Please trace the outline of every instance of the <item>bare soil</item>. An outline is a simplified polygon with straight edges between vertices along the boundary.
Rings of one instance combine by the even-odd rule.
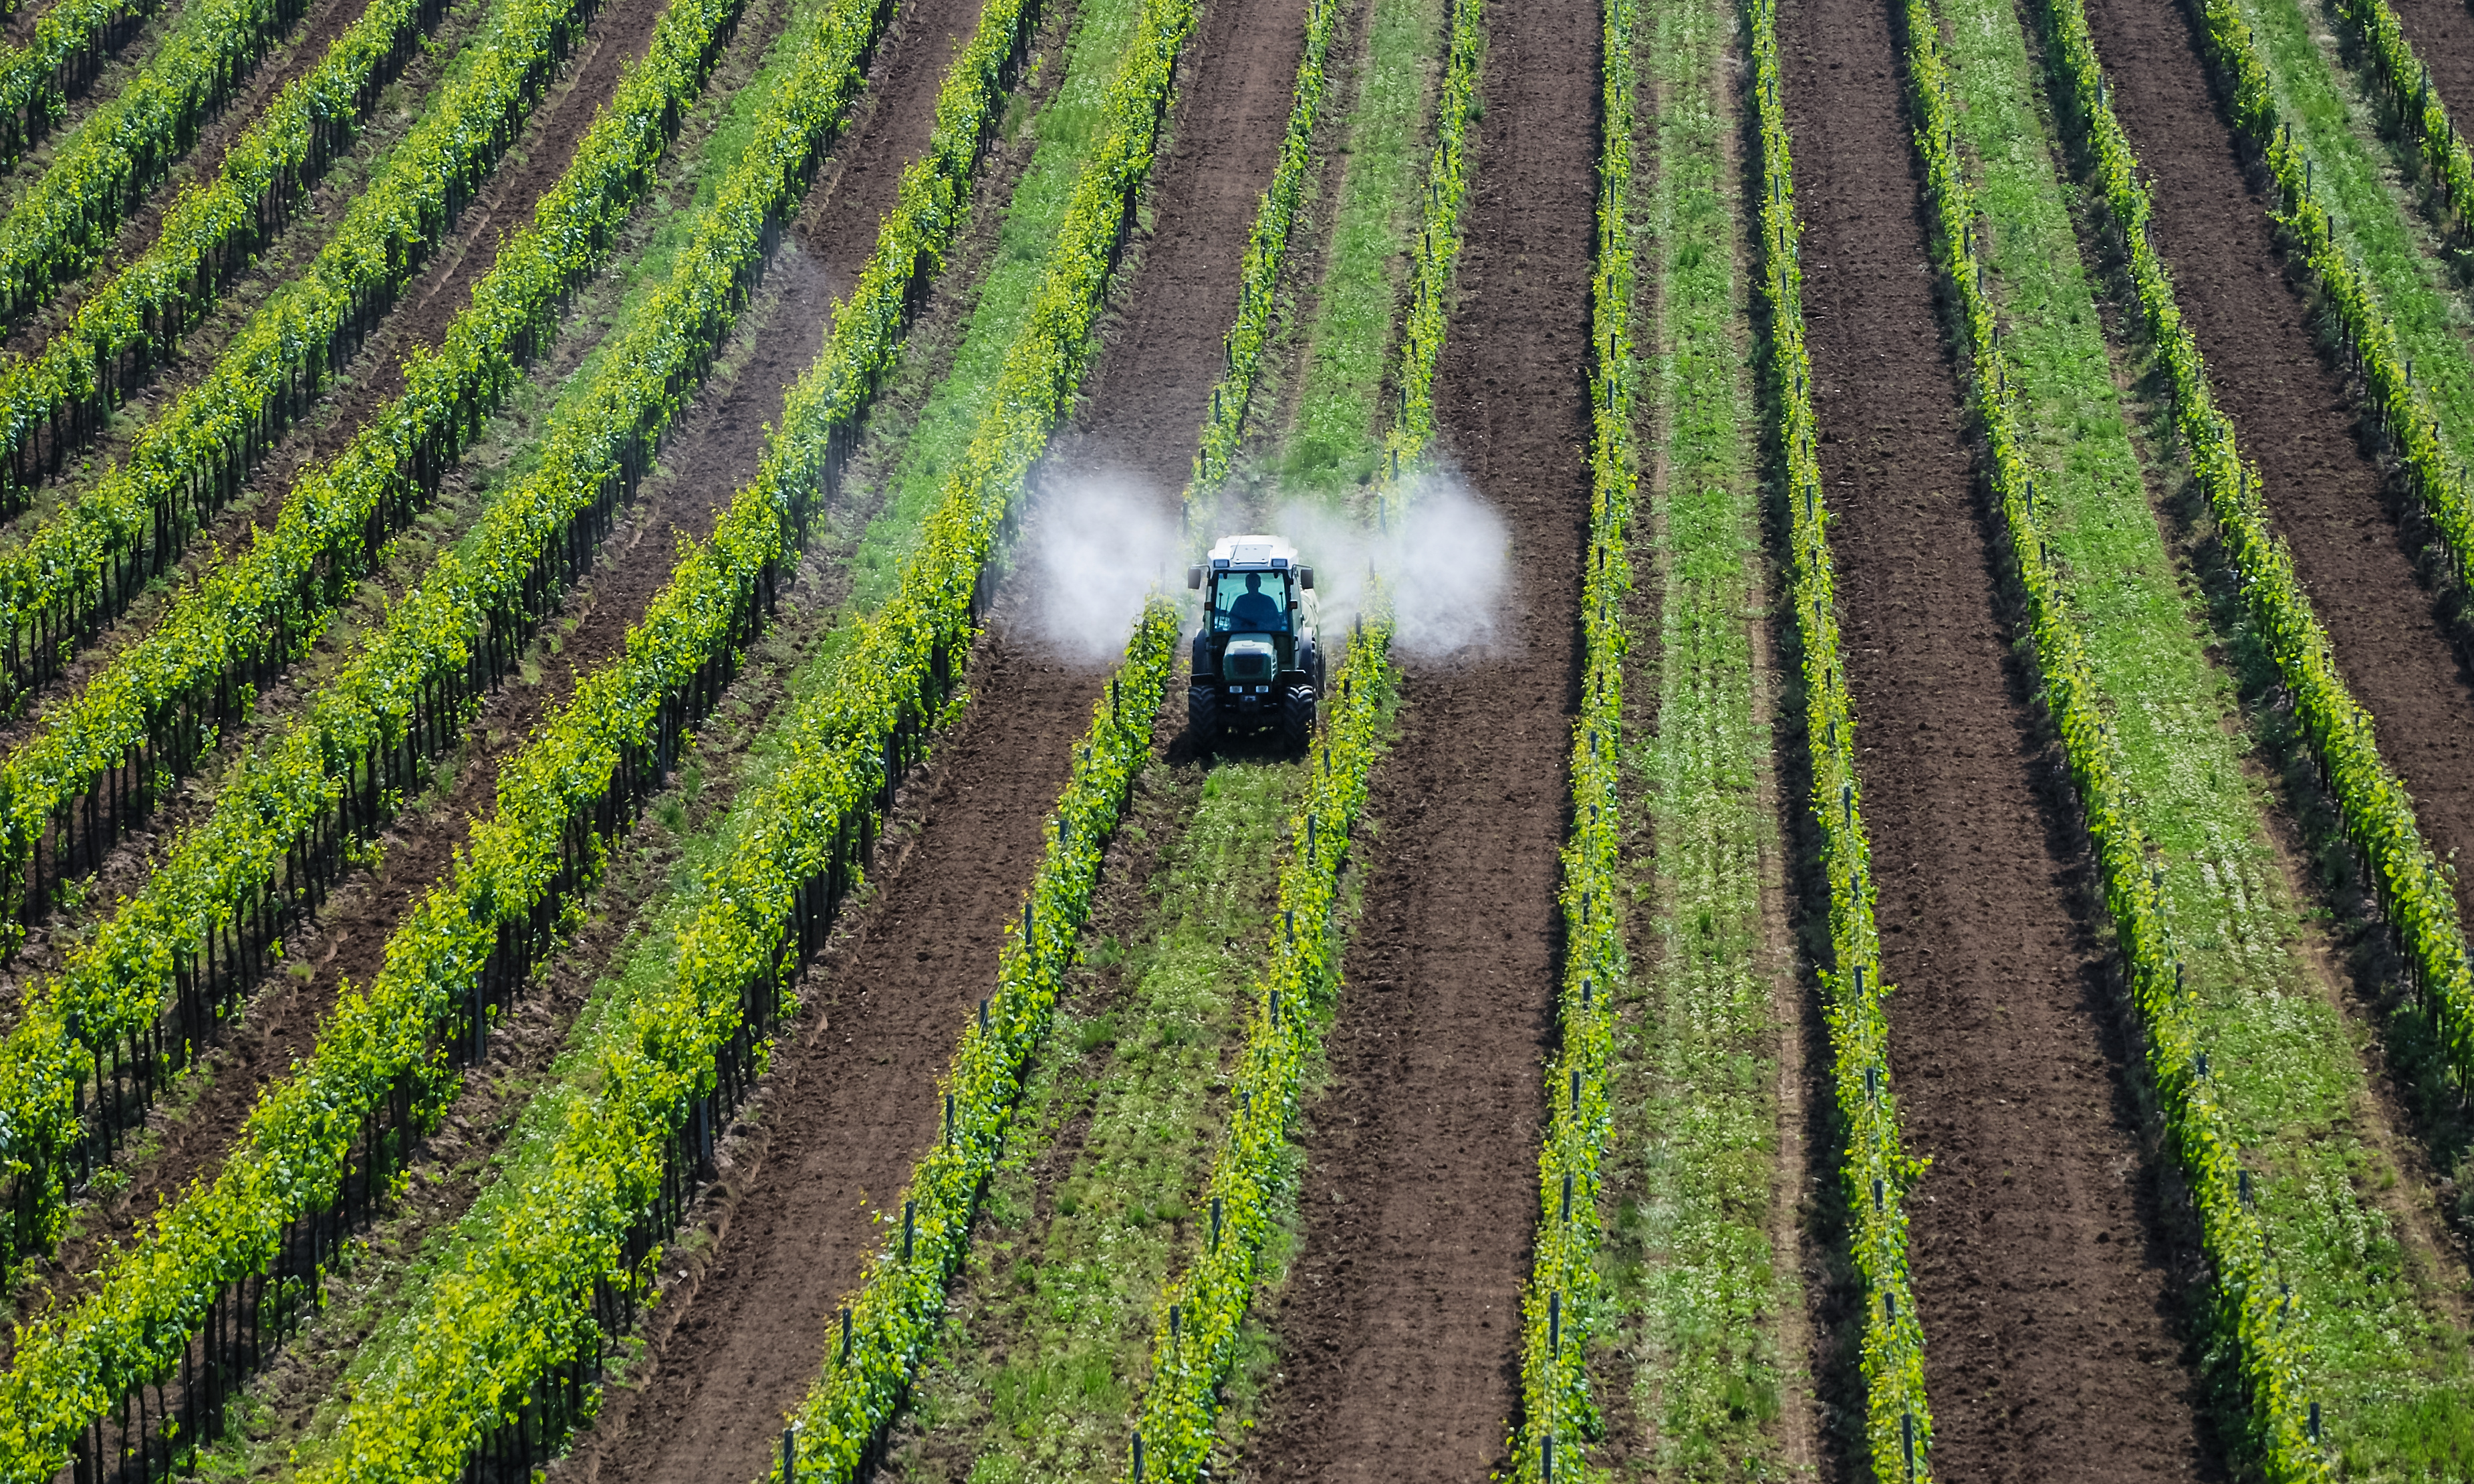
[[[1563,941],[1555,897],[1568,812],[1565,750],[1580,677],[1579,599],[1590,493],[1586,464],[1589,262],[1594,207],[1596,11],[1583,0],[1492,9],[1481,95],[1487,105],[1437,401],[1447,449],[1510,526],[1514,582],[1501,603],[1501,641],[1488,650],[1407,663],[1398,742],[1371,779],[1364,917],[1344,960],[1344,985],[1327,1046],[1330,1090],[1309,1110],[1298,1258],[1268,1326],[1279,1337],[1279,1375],[1266,1390],[1256,1429],[1239,1445],[1244,1471],[1264,1479],[1478,1478],[1508,1462],[1502,1447],[1517,1404],[1520,1306],[1537,1207],[1534,1173],[1545,1114],[1542,1078]]]
[[[2455,117],[2463,118],[2466,109],[2474,109],[2474,16],[2462,0],[2390,0],[2390,5],[2417,57],[2429,67],[2434,84]]]
[[[2096,921],[2091,864],[2073,828],[2056,751],[2035,718],[2012,641],[1955,377],[1939,329],[1892,22],[1880,0],[1793,0],[1781,17],[1800,193],[1809,226],[1803,249],[1824,478],[1832,504],[1849,681],[1856,700],[1886,975],[1900,989],[1890,1004],[1892,1069],[1911,1151],[1934,1160],[1912,1196],[1910,1252],[1935,1415],[1934,1470],[1952,1479],[2205,1478],[2219,1473],[2176,1303],[2196,1264],[2171,1221],[2143,1135],[2134,1057]],[[1839,1468],[1853,1474],[1861,1445],[1843,1294],[1829,1354]]]
[[[1105,669],[1048,653],[1023,621],[1030,584],[1008,580],[970,669],[972,707],[937,750],[917,827],[877,875],[877,895],[803,993],[816,1020],[778,1052],[767,1080],[763,1143],[733,1190],[708,1259],[650,1320],[652,1343],[628,1391],[612,1396],[570,1464],[584,1480],[677,1481],[752,1474],[764,1465],[784,1416],[815,1379],[835,1308],[858,1284],[885,1231],[878,1222],[940,1126],[935,1085],[960,1027],[993,985],[1003,924],[1018,910],[1037,857],[1043,824]],[[1221,359],[1218,337],[1233,315],[1244,236],[1277,147],[1303,30],[1299,0],[1225,0],[1206,9],[1171,121],[1175,141],[1156,166],[1150,211],[1177,230],[1137,241],[1134,278],[1104,329],[1108,344],[1086,385],[1085,411],[1044,466],[1043,489],[1106,470],[1137,478],[1172,510]]]

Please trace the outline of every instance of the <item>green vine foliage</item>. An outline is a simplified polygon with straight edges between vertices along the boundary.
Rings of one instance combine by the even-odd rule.
[[[1604,0],[1602,24],[1601,148],[1593,283],[1591,524],[1583,596],[1584,685],[1572,744],[1573,826],[1564,854],[1561,897],[1566,948],[1558,1009],[1560,1040],[1547,1076],[1548,1123],[1539,1164],[1540,1206],[1530,1278],[1523,1299],[1522,1407],[1514,1444],[1514,1478],[1546,1482],[1561,1469],[1577,1477],[1581,1447],[1601,1431],[1589,1385],[1588,1346],[1598,1315],[1601,1156],[1610,1125],[1607,1073],[1613,1051],[1614,986],[1629,970],[1623,930],[1618,774],[1625,636],[1624,604],[1632,580],[1627,543],[1638,471],[1630,340],[1635,268],[1628,228],[1634,109],[1636,0]]]
[[[29,1010],[0,1048],[0,1174],[18,1181],[20,1223],[10,1256],[48,1242],[74,1163],[87,1157],[76,1090],[101,1050],[145,1039],[171,1013],[184,1041],[202,1037],[199,976],[217,937],[253,933],[269,901],[300,905],[316,888],[301,840],[372,826],[388,781],[368,778],[374,753],[402,749],[416,710],[445,687],[468,690],[475,643],[532,620],[546,600],[541,564],[590,549],[561,542],[578,508],[601,499],[601,481],[572,462],[513,485],[485,510],[476,544],[449,553],[273,748],[244,761],[208,816],[28,1002]],[[361,550],[377,502],[401,502],[404,432],[463,436],[478,424],[470,409],[514,383],[521,351],[556,317],[565,291],[596,268],[691,101],[736,13],[740,0],[685,0],[665,12],[645,60],[631,71],[527,231],[512,238],[436,353],[414,357],[406,389],[333,461],[303,475],[299,493],[247,554],[179,596],[161,625],[121,654],[0,768],[0,786],[30,816],[59,810],[152,747],[165,716],[243,672],[263,677],[270,635],[310,640],[338,583],[337,545]],[[604,406],[551,437],[592,438],[626,411]],[[674,364],[708,353],[669,336]],[[850,33],[854,63],[876,21]],[[844,99],[857,88],[855,63],[837,88]],[[163,1062],[184,1063],[189,1047],[176,1044]]]
[[[712,705],[771,596],[776,566],[803,525],[813,494],[846,454],[920,276],[949,239],[960,194],[937,165],[967,172],[1026,24],[1026,6],[994,7],[940,98],[939,148],[911,167],[871,263],[838,315],[827,353],[793,391],[758,479],[733,502],[709,544],[689,549],[616,665],[583,679],[572,701],[501,772],[497,815],[482,824],[452,877],[423,899],[388,945],[384,968],[367,993],[344,993],[308,1063],[261,1096],[237,1152],[214,1185],[187,1193],[111,1268],[97,1297],[29,1330],[0,1389],[0,1415],[27,1424],[21,1439],[0,1431],[0,1478],[47,1477],[77,1429],[123,1391],[180,1361],[208,1313],[279,1256],[287,1231],[350,1191],[357,1142],[365,1193],[384,1135],[371,1124],[390,1107],[429,1117],[448,1089],[450,1052],[474,1031],[484,985],[547,950],[562,901],[592,880],[613,837],[673,759],[684,723]],[[798,100],[848,89],[816,85],[833,67],[854,62],[854,37],[880,23],[870,0],[847,0],[806,46],[807,86],[795,73],[781,84],[772,129],[822,128]],[[719,193],[708,225],[749,220],[744,176]],[[779,156],[747,173],[788,178]]]
[[[2146,1034],[2145,1050],[2168,1136],[2188,1184],[2213,1277],[2213,1323],[2234,1347],[2265,1474],[2277,1482],[2333,1477],[2301,1389],[2302,1348],[2290,1296],[2258,1221],[2242,1195],[2237,1142],[2205,1066],[2147,842],[2081,640],[2050,556],[2028,462],[2019,447],[1994,304],[1984,288],[1974,236],[1978,215],[1955,148],[1947,70],[1929,0],[1906,0],[1904,30],[1939,262],[1953,291],[1970,367],[1975,416],[1990,449],[1990,476],[2027,608],[2032,651],[2098,854],[2108,908]],[[2143,310],[2173,372],[2176,418],[2250,588],[2281,584],[2281,593],[2250,593],[2285,666],[2288,652],[2314,659],[2325,676],[2314,705],[2345,700],[2317,626],[2256,505],[2226,423],[2212,407],[2198,353],[2171,309],[2169,283],[2144,234],[2147,197],[2129,183],[2130,155],[2103,94],[2081,11],[2066,0],[2057,30],[2074,77],[2072,105],[2110,138],[2119,183],[2106,197],[2133,235]]]
[[[860,1288],[847,1304],[849,1340],[829,1333],[824,1371],[791,1414],[796,1478],[840,1481],[859,1477],[866,1454],[899,1406],[943,1316],[947,1287],[964,1257],[978,1200],[1006,1144],[1032,1054],[1046,1034],[1090,904],[1102,858],[1134,774],[1148,762],[1152,719],[1167,692],[1180,634],[1175,607],[1154,599],[1138,624],[1124,664],[1076,753],[1071,777],[1045,830],[1046,847],[1020,914],[1004,931],[997,983],[983,1025],[967,1025],[940,1087],[952,1110],[942,1138],[915,1167],[902,1203],[909,1241],[893,1241],[872,1259]],[[779,1461],[763,1478],[782,1480]]]
[[[2392,114],[2419,153],[2421,164],[2441,204],[2455,215],[2462,232],[2474,207],[2474,153],[2459,135],[2428,68],[2416,56],[2389,0],[2335,0],[2333,10],[2354,28],[2362,63],[2384,94]],[[2474,568],[2474,548],[2451,544],[2461,573]]]
[[[1205,1183],[1216,1235],[1163,1292],[1154,1326],[1150,1383],[1140,1401],[1128,1469],[1135,1479],[1193,1480],[1206,1472],[1217,1425],[1220,1393],[1233,1364],[1265,1244],[1275,1229],[1302,1072],[1316,1049],[1339,982],[1341,937],[1335,915],[1342,869],[1380,746],[1384,700],[1393,684],[1388,623],[1378,620],[1352,636],[1339,668],[1304,804],[1291,825],[1297,854],[1281,868],[1278,890],[1282,926],[1275,934],[1231,1084],[1238,1108]],[[1388,520],[1400,518],[1412,493],[1402,482],[1404,458],[1411,480],[1433,434],[1431,391],[1445,325],[1442,304],[1457,251],[1459,211],[1467,188],[1467,147],[1483,37],[1480,0],[1457,0],[1415,266],[1411,311],[1401,349],[1399,414],[1385,434],[1391,464],[1378,499]]]
[[[139,432],[126,460],[0,555],[0,639],[6,639],[5,678],[12,698],[43,682],[172,561],[205,519],[234,496],[285,427],[308,411],[470,202],[542,96],[582,30],[588,0],[493,0],[490,18],[459,58],[452,80],[358,198],[311,265],[261,304],[207,374]],[[23,811],[1,799],[0,843],[11,877],[22,871],[31,849]],[[420,445],[397,450],[405,461],[429,458],[435,450]]]
[[[1326,86],[1326,58],[1344,8],[1339,0],[1310,0],[1303,50],[1293,90],[1293,103],[1274,174],[1258,208],[1241,269],[1241,293],[1238,316],[1225,340],[1225,373],[1214,389],[1186,494],[1186,514],[1191,523],[1197,493],[1217,488],[1231,475],[1243,445],[1244,426],[1271,334],[1278,284],[1311,161],[1312,136]]]
[[[305,0],[207,0],[185,8],[157,54],[117,92],[65,137],[50,161],[0,222],[0,319],[13,319],[48,301],[60,286],[85,275],[109,244],[126,216],[185,155],[199,130],[248,78],[255,62],[281,38],[305,8]]]
[[[14,163],[63,118],[69,99],[92,83],[109,56],[134,35],[156,9],[157,0],[64,0],[46,9],[26,45],[0,51],[0,163]]]
[[[227,284],[248,269],[353,135],[390,80],[448,10],[447,0],[376,0],[331,46],[316,67],[291,83],[226,153],[211,185],[185,187],[165,212],[155,244],[89,295],[65,327],[33,356],[12,355],[0,362],[0,490],[18,499],[99,431],[109,412],[160,362],[177,355],[182,335],[209,312]],[[90,227],[71,264],[50,278],[90,267],[109,236]],[[12,271],[9,255],[0,255],[0,286],[23,277],[30,296],[42,274]],[[23,255],[39,244],[11,247],[14,214],[0,233],[0,252]]]
[[[1776,0],[1746,0],[1759,156],[1762,329],[1778,420],[1776,448],[1790,541],[1789,583],[1800,657],[1818,861],[1829,888],[1830,963],[1820,970],[1833,1098],[1845,1145],[1839,1173],[1851,1257],[1863,1302],[1859,1364],[1866,1393],[1865,1449],[1877,1478],[1929,1480],[1932,1422],[1925,1386],[1924,1337],[1914,1307],[1907,1253],[1906,1198],[1925,1164],[1904,1153],[1889,1073],[1885,1003],[1893,989],[1882,980],[1867,836],[1863,830],[1853,704],[1842,657],[1807,339],[1789,134],[1782,96]]]
[[[281,1256],[287,1236],[350,1192],[357,1150],[364,1192],[384,1157],[388,1107],[425,1121],[449,1093],[450,1053],[468,1034],[489,980],[506,981],[551,945],[561,904],[594,879],[611,842],[661,779],[686,723],[712,706],[770,601],[776,567],[855,444],[855,432],[961,221],[971,178],[1037,14],[1026,0],[989,7],[973,40],[948,71],[929,149],[909,167],[868,266],[837,313],[826,352],[791,391],[757,479],[731,503],[710,543],[688,550],[615,665],[583,678],[572,700],[500,772],[497,805],[449,879],[426,894],[388,944],[382,970],[366,993],[346,991],[307,1063],[262,1094],[238,1150],[213,1186],[189,1191],[109,1269],[96,1297],[28,1330],[0,1392],[0,1479],[48,1479],[80,1428],[129,1388],[179,1363],[210,1313],[232,1310]],[[862,805],[883,787],[887,757],[874,731],[863,747],[837,742],[810,757]],[[823,824],[837,875],[799,894],[811,911],[858,884],[859,835],[848,810]],[[883,23],[867,0],[848,0],[808,48],[812,67],[849,61],[849,35]],[[902,717],[881,704],[842,715],[861,729]],[[631,1289],[632,1263],[594,1294],[605,1302]],[[903,678],[881,667],[916,654],[889,650],[867,671],[888,685]],[[943,671],[933,652],[925,668],[905,671],[915,692]],[[744,210],[725,189],[711,220]]]
[[[790,970],[813,943],[818,885],[839,880],[889,784],[894,760],[955,697],[951,661],[975,630],[982,576],[1015,498],[1079,384],[1109,277],[1126,241],[1194,8],[1183,0],[1154,0],[1108,96],[1109,130],[1087,156],[1027,326],[1009,350],[993,400],[886,606],[864,621],[828,684],[792,718],[788,766],[741,805],[740,848],[715,872],[676,951],[677,975],[636,1005],[576,1098],[578,1115],[562,1125],[545,1180],[513,1194],[482,1251],[433,1287],[400,1355],[354,1398],[334,1461],[309,1472],[311,1480],[451,1481],[492,1429],[518,1426],[536,1388],[548,1387],[599,1346],[602,1295],[632,1284],[649,1250],[637,1233],[673,1222],[694,1130],[711,1131],[718,1082],[750,1054],[757,1014],[783,1002]],[[1030,912],[1029,995],[990,1007],[985,1044],[963,1051],[969,1077],[996,1076],[1008,1057],[1016,1078],[1064,965],[1062,935],[1039,925],[1078,920],[1102,832],[1147,744],[1174,641],[1173,619],[1155,613],[1107,716],[1104,748],[1084,755]],[[906,1295],[914,1327],[940,1306],[942,1281],[922,1253],[960,1240],[965,1222],[933,1201],[924,1225],[913,1205],[912,1261],[880,1292]],[[837,1431],[851,1415],[833,1409],[804,1432],[810,1465],[847,1477],[865,1440]],[[890,1310],[880,1313],[900,1351],[890,1364],[914,1365],[920,1334]],[[853,1394],[862,1407],[889,1406],[881,1367]],[[957,1084],[958,1129],[964,1093],[984,1107],[993,1094]]]
[[[2378,753],[2372,719],[2345,688],[2326,639],[2281,545],[2269,535],[2254,479],[2244,474],[2229,426],[2208,398],[2204,368],[2172,303],[2170,282],[2145,237],[2148,197],[2129,177],[2133,162],[2091,51],[2084,85],[2074,83],[2074,108],[2089,124],[2109,210],[2126,238],[2148,332],[2172,370],[2178,424],[2244,582],[2244,596],[2272,652],[2315,756],[2343,816],[2345,833],[2367,866],[2364,875],[2398,939],[2458,1086],[2474,1088],[2474,973],[2451,883],[2420,834],[2409,793]],[[2332,217],[2316,198],[2304,152],[2280,126],[2266,66],[2235,0],[2206,0],[2201,12],[2209,51],[2229,80],[2234,125],[2264,154],[2279,192],[2274,221],[2319,286],[2339,333],[2371,398],[2370,415],[2393,449],[2403,485],[2442,538],[2461,586],[2474,588],[2474,499],[2445,452],[2438,423],[2401,354],[2393,322],[2336,238]],[[2426,128],[2442,129],[2453,158],[2465,153],[2428,87]],[[2381,0],[2347,0],[2368,17],[2371,4],[2395,26]]]

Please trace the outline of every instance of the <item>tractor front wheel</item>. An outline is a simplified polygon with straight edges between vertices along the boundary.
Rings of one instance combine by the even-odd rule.
[[[1207,754],[1217,742],[1221,727],[1219,703],[1220,697],[1216,689],[1205,686],[1193,686],[1188,693],[1189,735],[1197,754]]]
[[[1282,722],[1285,739],[1292,747],[1302,751],[1308,744],[1314,728],[1316,701],[1315,692],[1310,686],[1289,687],[1284,699]]]

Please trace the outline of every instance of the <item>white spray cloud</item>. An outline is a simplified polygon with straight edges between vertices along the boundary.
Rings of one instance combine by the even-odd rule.
[[[1324,632],[1337,635],[1366,604],[1370,573],[1380,572],[1394,612],[1395,650],[1411,661],[1443,659],[1473,649],[1483,653],[1496,648],[1500,602],[1510,578],[1510,535],[1504,519],[1453,470],[1421,474],[1407,494],[1405,517],[1392,523],[1388,531],[1370,530],[1317,502],[1291,501],[1282,506],[1274,529],[1297,545],[1301,560],[1314,568]]]
[[[1101,665],[1119,657],[1147,598],[1155,591],[1182,595],[1181,537],[1171,499],[1126,478],[1102,474],[1048,482],[1031,515],[1016,558],[1016,581],[1031,585],[1020,617],[1036,643],[1067,659]]]

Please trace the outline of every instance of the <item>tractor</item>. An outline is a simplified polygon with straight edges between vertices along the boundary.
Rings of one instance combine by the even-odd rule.
[[[1302,749],[1311,735],[1323,676],[1312,568],[1298,564],[1295,548],[1275,536],[1241,535],[1225,538],[1212,547],[1204,563],[1188,568],[1188,588],[1203,594],[1204,615],[1193,642],[1188,709],[1190,733],[1198,749],[1208,752],[1225,734],[1267,732],[1276,727],[1287,745]]]

